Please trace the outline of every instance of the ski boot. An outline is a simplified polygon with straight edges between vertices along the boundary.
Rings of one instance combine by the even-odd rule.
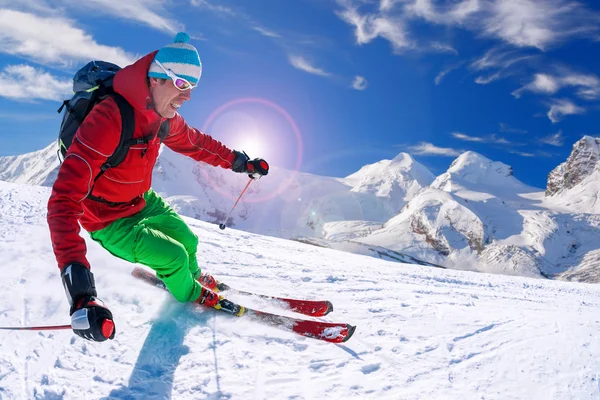
[[[213,291],[204,287],[202,287],[201,295],[199,297],[195,302],[202,305],[208,306],[235,316],[240,317],[245,313],[246,309],[244,307],[224,298]]]
[[[216,280],[213,276],[204,273],[200,273],[200,275],[197,279],[197,280],[202,286],[211,290],[213,290],[217,289],[218,284]]]

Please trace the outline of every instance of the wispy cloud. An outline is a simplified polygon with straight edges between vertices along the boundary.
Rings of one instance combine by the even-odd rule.
[[[511,142],[502,137],[500,137],[494,134],[488,135],[482,137],[476,136],[472,136],[459,132],[452,132],[451,134],[454,138],[465,141],[483,143],[505,144],[506,145],[512,144]]]
[[[499,79],[505,78],[516,73],[523,62],[534,59],[536,56],[525,54],[519,50],[507,50],[502,47],[496,47],[489,50],[482,56],[471,63],[470,68],[475,71],[480,72],[487,70],[494,71],[484,75],[479,75],[474,81],[479,84],[487,84]]]
[[[528,91],[539,94],[553,95],[565,87],[576,87],[576,95],[587,100],[592,100],[600,98],[600,78],[592,74],[580,74],[567,71],[563,69],[563,75],[552,75],[541,73],[535,74],[533,81],[517,90],[512,93],[516,98],[520,98],[524,92]]]
[[[346,8],[341,11],[336,12],[338,16],[353,27],[357,44],[366,44],[379,37],[382,37],[390,42],[395,52],[399,52],[408,48],[412,48],[414,44],[410,39],[405,29],[403,20],[394,16],[379,12],[374,13],[360,14],[357,7],[353,6],[351,1],[347,0],[338,0],[338,3]],[[384,11],[388,9],[386,5]],[[389,5],[394,2],[388,2]]]
[[[551,135],[541,138],[540,141],[541,143],[559,147],[563,146],[564,142],[564,138],[562,135],[562,131],[560,130],[555,134]]]
[[[310,64],[304,57],[297,55],[289,55],[289,62],[296,68],[311,74],[328,77],[332,75],[330,73],[322,69],[316,67]]]
[[[424,155],[444,156],[448,156],[452,157],[455,156],[459,156],[462,152],[462,151],[450,148],[444,148],[436,146],[434,144],[426,142],[421,142],[417,145],[409,147],[409,150],[415,154]]]
[[[364,77],[357,75],[356,77],[355,75],[352,85],[352,87],[357,90],[365,90],[367,86],[367,81]]]
[[[514,154],[525,157],[535,157],[536,155],[537,154],[526,152],[519,151],[513,150],[508,151],[513,154]]]
[[[253,26],[252,29],[253,29],[261,34],[261,35],[272,38],[280,38],[283,37],[279,34],[275,32],[265,28],[258,26]]]
[[[530,47],[545,50],[575,36],[587,37],[593,40],[597,37],[599,14],[593,10],[574,0],[455,0],[451,1],[425,0],[382,0],[376,1],[354,0],[336,0],[341,9],[337,12],[338,16],[354,27],[357,43],[361,44],[368,43],[377,37],[381,37],[391,42],[395,51],[412,49],[418,50],[424,47],[417,43],[417,35],[411,35],[411,30],[423,21],[435,24],[466,29],[482,36],[493,37],[513,46],[522,47]]]
[[[28,65],[10,65],[0,72],[0,97],[4,97],[19,101],[30,102],[37,99],[46,100],[56,100],[61,101],[67,96],[72,95],[72,84],[71,80],[61,80],[42,70]]]
[[[451,72],[459,68],[463,65],[463,62],[455,64],[449,66],[445,68],[441,71],[438,74],[435,78],[434,81],[436,85],[439,85],[446,76],[447,75]]]
[[[87,61],[94,59],[101,59],[115,63],[121,66],[127,65],[135,61],[136,57],[119,48],[100,45],[89,35],[82,30],[74,26],[72,21],[57,17],[42,17],[29,13],[4,9],[0,9],[0,52],[23,57],[44,64],[67,66],[74,62]]]
[[[529,84],[513,92],[512,95],[516,98],[520,98],[523,92],[528,91],[534,92],[536,93],[553,94],[559,90],[560,86],[559,82],[553,77],[549,75],[539,73],[534,76],[534,80]]]
[[[191,0],[190,3],[193,6],[203,8],[212,12],[227,16],[232,17],[238,16],[239,14],[231,8],[221,5],[214,4],[212,1],[204,0]]]
[[[88,0],[76,2],[68,1],[69,7],[82,7],[94,12],[94,15],[99,15],[106,14],[127,20],[131,20],[143,23],[155,29],[169,33],[175,33],[184,29],[183,25],[172,18],[168,18],[169,13],[165,6],[167,2],[163,0]]]
[[[579,106],[575,104],[571,101],[567,99],[553,99],[550,103],[550,109],[547,114],[548,118],[554,123],[558,122],[565,116],[569,115],[582,114],[585,112],[585,108]]]
[[[481,6],[478,0],[464,0],[456,2],[451,5],[443,5],[437,6],[432,3],[432,0],[413,0],[407,2],[405,9],[406,13],[410,15],[422,18],[432,23],[451,25],[461,25],[465,23],[470,16],[481,10]]]
[[[126,20],[129,20],[142,23],[158,30],[170,33],[174,33],[183,29],[183,25],[179,23],[174,19],[169,17],[169,13],[167,9],[168,1],[164,0],[90,0],[75,2],[68,0],[21,0],[16,2],[8,0],[0,0],[0,7],[6,4],[10,6],[8,8],[17,11],[28,11],[40,16],[64,18],[65,12],[76,10],[88,12],[93,12],[94,16],[108,15]]]
[[[512,127],[506,123],[500,122],[499,124],[500,128],[500,132],[510,133],[521,134],[525,134],[529,132],[526,130]]]
[[[490,3],[486,15],[482,20],[483,32],[491,36],[497,37],[513,45],[521,47],[534,47],[544,50],[571,36],[579,34],[586,34],[593,35],[597,30],[597,14],[590,10],[586,10],[580,3],[570,0],[497,0]]]
[[[458,51],[455,49],[450,45],[438,42],[433,42],[430,44],[431,48],[437,51],[441,52],[450,53],[456,55],[458,55]]]
[[[470,136],[459,132],[452,132],[451,135],[456,138],[460,140],[474,142],[478,142],[482,143],[486,141],[483,138],[479,137]]]

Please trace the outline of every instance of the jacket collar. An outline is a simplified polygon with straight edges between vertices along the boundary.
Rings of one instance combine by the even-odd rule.
[[[148,71],[157,51],[155,51],[137,60],[135,63],[125,67],[116,74],[113,81],[113,86],[115,91],[123,96],[134,108],[145,116],[149,122],[162,119],[154,110],[152,103],[150,91],[148,87],[147,80]]]

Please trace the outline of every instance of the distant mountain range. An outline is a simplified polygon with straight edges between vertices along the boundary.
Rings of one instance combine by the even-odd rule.
[[[600,266],[600,205],[597,200],[600,187],[600,139],[586,136],[573,145],[573,150],[568,159],[549,174],[546,190],[526,185],[515,178],[511,167],[473,152],[462,153],[446,172],[436,177],[424,166],[403,152],[392,160],[383,160],[363,167],[346,178],[325,177],[273,167],[268,176],[253,183],[227,223],[234,228],[267,235],[299,240],[321,246],[398,261],[418,263],[485,272],[597,282],[600,278],[595,272]],[[203,164],[177,154],[163,146],[154,170],[153,186],[180,214],[214,223],[221,223],[248,180],[245,176]],[[0,157],[0,180],[50,187],[56,178],[59,166],[54,143],[45,149],[20,156]]]

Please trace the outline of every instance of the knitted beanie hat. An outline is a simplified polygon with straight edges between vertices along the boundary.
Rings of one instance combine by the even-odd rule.
[[[154,60],[158,60],[164,68],[170,70],[178,76],[187,80],[195,86],[198,82],[202,73],[202,63],[195,47],[187,43],[190,39],[189,35],[181,31],[175,36],[174,43],[168,45],[159,50],[155,56]],[[148,74],[149,77],[157,78],[170,79],[163,69],[157,64],[153,62],[150,67]]]

